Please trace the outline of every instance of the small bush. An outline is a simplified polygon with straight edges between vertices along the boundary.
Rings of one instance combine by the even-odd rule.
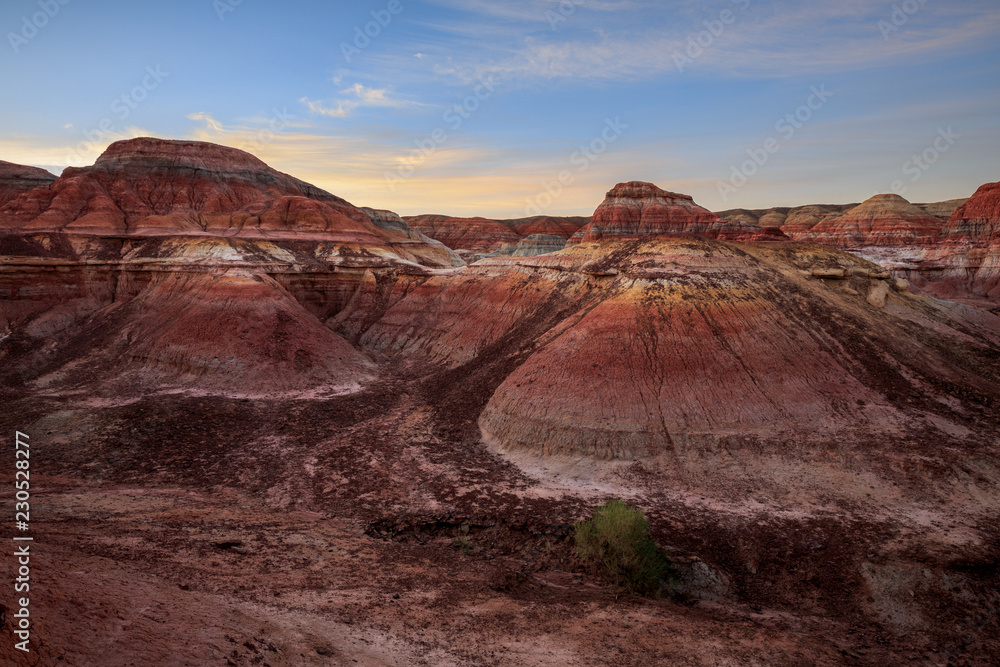
[[[452,544],[453,548],[461,551],[466,554],[470,554],[473,550],[468,535],[459,535],[454,538]]]
[[[667,586],[666,580],[671,570],[670,560],[649,536],[648,521],[641,510],[630,507],[621,500],[612,500],[596,509],[592,519],[577,522],[575,526],[575,539],[579,557],[586,561],[597,562],[611,582],[632,594],[657,595]]]
[[[463,524],[458,531],[453,533],[454,539],[451,545],[456,549],[460,550],[466,554],[470,554],[473,550],[469,536],[470,528],[469,524]]]

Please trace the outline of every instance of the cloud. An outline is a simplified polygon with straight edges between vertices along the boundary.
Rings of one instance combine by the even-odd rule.
[[[198,121],[204,121],[210,130],[217,132],[223,130],[222,125],[209,114],[205,112],[197,112],[186,115],[188,119]]]
[[[557,14],[568,19],[579,11],[594,12],[622,12],[651,9],[657,6],[656,1],[628,0],[510,0],[498,3],[493,0],[431,0],[433,4],[443,6],[453,11],[462,11],[476,15],[513,22],[535,22],[550,27],[550,14]]]
[[[336,118],[348,118],[357,108],[366,107],[400,108],[425,106],[423,104],[415,101],[392,98],[389,89],[369,88],[360,83],[355,84],[339,92],[343,97],[328,104],[321,101],[311,100],[307,97],[303,97],[299,100],[314,114]]]
[[[221,123],[208,114],[190,114],[198,117],[199,125],[191,131],[189,138],[217,143],[249,151],[273,167],[311,183],[356,204],[391,209],[405,215],[433,212],[455,215],[503,217],[523,217],[528,202],[544,191],[544,182],[554,179],[560,170],[571,167],[569,152],[553,161],[540,150],[488,145],[458,134],[436,148],[430,156],[413,147],[412,136],[402,132],[330,133],[319,127],[297,127],[272,133],[273,137],[263,143],[257,139],[258,126],[245,123]],[[647,173],[625,163],[626,158],[609,153],[576,178],[552,206],[551,213],[590,214],[619,173]],[[416,165],[411,177],[391,181],[386,177],[407,165]],[[655,159],[662,166],[662,155]]]
[[[299,99],[312,113],[337,118],[347,118],[351,113],[359,104],[351,102],[339,102],[336,107],[330,107],[319,101],[314,101],[310,100],[306,97]]]
[[[427,44],[403,44],[396,65],[404,67],[415,49],[434,59],[434,74],[466,84],[489,72],[499,73],[511,84],[540,84],[555,79],[582,81],[641,79],[679,73],[676,56],[685,56],[693,41],[695,54],[683,71],[699,70],[736,76],[770,77],[842,71],[886,65],[913,64],[994,47],[1000,27],[1000,9],[994,0],[977,0],[961,3],[927,3],[908,15],[884,0],[845,0],[835,3],[801,3],[788,0],[733,0],[713,6],[687,1],[655,3],[629,2],[631,12],[611,12],[623,3],[581,1],[551,29],[545,15],[566,5],[555,1],[498,3],[481,0],[434,0],[439,4],[464,11],[421,27],[442,33],[449,48],[435,49]],[[735,18],[722,25],[721,11],[729,10]],[[879,22],[887,22],[895,29],[886,36]],[[639,11],[644,20],[634,20]]]

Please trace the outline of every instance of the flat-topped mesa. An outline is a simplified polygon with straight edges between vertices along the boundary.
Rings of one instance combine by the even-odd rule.
[[[139,138],[113,143],[90,168],[67,168],[51,186],[26,193],[0,209],[0,226],[11,231],[34,232],[38,231],[110,235],[210,234],[248,237],[322,235],[364,243],[379,243],[367,215],[346,201],[274,169],[244,151],[203,142]]]
[[[590,223],[569,239],[571,244],[627,237],[667,235],[699,235],[726,240],[762,240],[766,238],[780,239],[784,237],[778,229],[766,230],[757,225],[725,221],[715,214],[696,204],[690,195],[676,193],[664,190],[651,183],[634,181],[615,185],[595,212]]]
[[[379,215],[372,217],[358,207],[315,186],[274,169],[245,151],[204,142],[139,138],[113,143],[90,168],[68,168],[52,184],[23,193],[0,208],[0,233],[11,235],[59,234],[104,238],[188,237],[239,239],[270,242],[289,241],[313,243],[316,256],[350,258],[350,263],[378,265],[403,262],[436,268],[460,266],[463,262],[449,249],[411,232],[397,216],[395,224]]]
[[[183,176],[191,177],[193,184],[198,185],[196,178],[206,178],[213,181],[225,181],[234,185],[243,185],[273,196],[301,196],[352,207],[346,201],[315,186],[273,169],[257,157],[243,150],[206,142],[177,140],[167,140],[145,137],[115,142],[99,157],[91,169],[99,169],[129,180],[141,180],[152,177],[168,180]],[[213,203],[221,209],[228,208],[224,200],[203,203]],[[238,200],[229,204],[229,208],[238,208]]]
[[[117,167],[144,167],[150,169],[161,167],[187,167],[219,172],[232,171],[266,171],[270,169],[263,161],[247,152],[234,148],[206,142],[178,140],[168,140],[149,137],[134,138],[111,143],[93,165],[110,169]]]
[[[55,181],[57,177],[44,169],[12,163],[0,160],[0,207],[21,194],[42,186],[50,184]]]
[[[910,203],[897,194],[880,194],[847,211],[843,215],[824,218],[808,229],[795,236],[797,240],[816,242],[839,247],[900,246],[925,245],[935,243],[939,236],[943,226],[941,219]]]

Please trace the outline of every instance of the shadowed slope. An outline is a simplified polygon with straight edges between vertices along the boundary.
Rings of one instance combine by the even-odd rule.
[[[37,364],[24,364],[25,371],[35,366],[37,375],[29,383],[41,389],[84,390],[90,393],[123,396],[168,390],[189,390],[226,395],[266,396],[313,392],[330,395],[352,391],[375,376],[373,363],[309,314],[281,285],[267,276],[234,269],[215,274],[170,272],[153,275],[152,282],[135,297],[106,307],[85,318],[79,325],[49,336],[58,349],[54,357],[39,356]]]
[[[56,180],[56,176],[43,169],[21,165],[0,160],[0,208],[19,195],[39,187],[47,185]]]

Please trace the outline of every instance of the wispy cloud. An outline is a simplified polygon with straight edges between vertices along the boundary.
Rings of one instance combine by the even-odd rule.
[[[658,2],[647,0],[509,0],[503,2],[496,2],[492,0],[431,0],[432,3],[459,12],[516,22],[529,22],[544,23],[547,28],[551,26],[547,15],[551,12],[571,16],[578,11],[599,12],[620,12],[655,8]]]
[[[213,132],[221,132],[223,129],[223,125],[213,118],[212,115],[206,112],[196,112],[187,115],[187,118],[191,120],[204,122],[209,130]]]
[[[339,92],[342,97],[330,103],[312,100],[305,96],[299,100],[314,114],[336,118],[348,118],[356,109],[364,107],[404,108],[425,106],[419,102],[392,97],[388,89],[370,88],[366,87],[360,83],[355,84]]]
[[[452,17],[422,27],[447,35],[448,48],[435,51],[426,44],[401,44],[398,65],[404,67],[415,49],[435,58],[433,73],[463,84],[476,80],[486,71],[500,73],[510,84],[532,84],[560,78],[581,81],[635,79],[677,73],[675,57],[706,29],[705,21],[717,21],[723,8],[737,15],[690,68],[738,76],[776,77],[926,61],[994,46],[996,34],[1000,33],[1000,8],[994,0],[977,0],[961,3],[927,3],[908,19],[903,27],[886,40],[879,28],[879,20],[892,21],[895,4],[881,0],[847,0],[835,3],[766,2],[737,0],[712,6],[697,2],[647,3],[629,1],[630,9],[645,10],[647,21],[635,21],[636,12],[610,12],[623,3],[581,1],[556,31],[549,28],[545,13],[560,11],[558,1],[497,3],[484,1],[434,0],[439,4],[462,10]]]

